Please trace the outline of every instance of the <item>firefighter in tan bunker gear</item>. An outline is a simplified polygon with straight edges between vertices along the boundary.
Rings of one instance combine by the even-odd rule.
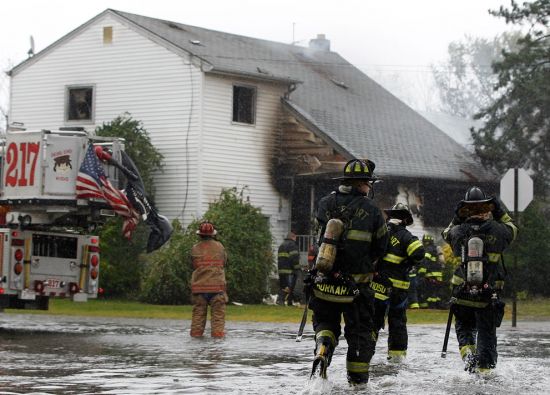
[[[194,269],[191,280],[191,285],[193,309],[190,335],[194,337],[202,337],[206,325],[208,304],[211,308],[211,337],[225,337],[225,319],[227,298],[225,275],[225,267],[227,256],[224,246],[214,238],[217,233],[212,223],[207,221],[200,224],[199,229],[196,233],[202,240],[193,246],[191,252],[191,258]]]

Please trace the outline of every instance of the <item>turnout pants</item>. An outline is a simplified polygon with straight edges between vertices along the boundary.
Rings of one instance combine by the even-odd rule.
[[[375,314],[374,321],[376,337],[385,323],[385,315],[387,310],[388,326],[388,356],[392,357],[396,355],[406,355],[408,341],[406,307],[408,291],[403,289],[393,288],[390,298],[389,308],[382,303],[375,303]]]
[[[279,274],[279,305],[284,306],[286,301],[288,306],[292,306],[294,299],[294,294],[293,293],[296,281],[296,276],[292,274]],[[286,292],[285,290],[288,286],[290,292]]]
[[[204,331],[207,319],[207,313],[209,304],[211,308],[211,336],[223,336],[225,333],[225,320],[227,296],[225,292],[217,293],[200,293],[192,295],[193,308],[191,328],[191,335],[197,336],[201,336]]]
[[[312,320],[316,340],[323,336],[332,339],[334,349],[338,344],[338,340],[341,333],[341,320],[343,315],[345,325],[344,330],[344,336],[348,344],[346,363],[346,368],[349,374],[368,374],[371,359],[375,351],[375,342],[373,338],[374,327],[372,318],[374,311],[374,292],[367,286],[361,286],[361,294],[350,303],[341,303],[331,302],[313,297],[310,306],[313,312]]]
[[[469,353],[476,355],[478,368],[491,369],[496,367],[498,355],[497,350],[497,344],[496,327],[500,326],[503,314],[503,310],[504,304],[499,303],[495,310],[490,303],[486,308],[476,308],[459,305],[455,305],[454,309],[455,321],[455,329],[459,345],[459,349],[462,357]],[[502,314],[499,313],[502,309]]]

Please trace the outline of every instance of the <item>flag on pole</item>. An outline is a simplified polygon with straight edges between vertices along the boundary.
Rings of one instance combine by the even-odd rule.
[[[98,198],[105,199],[111,208],[124,217],[123,233],[126,239],[130,239],[132,231],[139,221],[139,214],[133,207],[124,194],[120,191],[112,186],[104,172],[102,165],[93,149],[93,145],[90,144],[86,152],[84,159],[77,175],[76,188],[76,195],[77,199],[92,198]]]
[[[128,198],[134,208],[140,212],[144,218],[146,223],[152,229],[148,239],[147,248],[147,253],[150,253],[158,249],[169,240],[173,232],[173,228],[166,217],[158,213],[149,200],[143,182],[135,165],[131,159],[123,150],[121,153],[121,161],[123,166],[138,177],[133,180],[127,177],[127,183],[125,189]]]

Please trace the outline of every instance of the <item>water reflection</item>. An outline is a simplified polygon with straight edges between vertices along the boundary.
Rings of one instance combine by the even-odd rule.
[[[188,333],[190,322],[185,320],[120,319],[115,318],[1,314],[0,322],[0,394],[294,394],[342,394],[350,392],[345,375],[345,346],[336,350],[327,382],[308,381],[313,343],[310,325],[301,344],[294,341],[297,325],[268,323],[227,323],[227,339],[191,338]],[[505,323],[499,330],[499,365],[495,372],[484,376],[470,375],[462,371],[455,340],[451,337],[447,359],[440,358],[444,327],[440,325],[415,325],[410,327],[409,356],[406,363],[398,365],[385,362],[386,340],[383,334],[372,363],[371,380],[365,389],[372,394],[398,394],[406,392],[421,394],[450,394],[473,393],[488,394],[545,393],[550,384],[548,372],[550,367],[550,326],[545,323],[520,323],[516,329]]]

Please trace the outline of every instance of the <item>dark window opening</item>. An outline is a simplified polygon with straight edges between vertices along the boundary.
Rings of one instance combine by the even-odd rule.
[[[233,86],[233,121],[243,123],[254,124],[255,120],[254,118],[256,89],[255,88],[240,86]]]
[[[92,120],[93,87],[81,87],[79,88],[68,88],[68,107],[67,120],[71,121],[88,120]]]
[[[53,236],[45,235],[38,235],[36,233],[33,237],[33,255],[36,256],[61,258],[76,259],[77,257],[77,253],[78,239],[74,237]]]

